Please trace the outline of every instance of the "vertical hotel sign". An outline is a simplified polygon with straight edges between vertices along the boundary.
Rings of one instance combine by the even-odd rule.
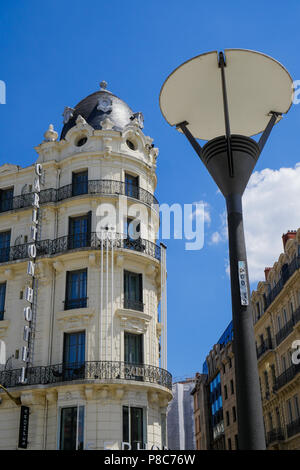
[[[35,166],[35,175],[33,189],[32,214],[30,239],[30,243],[28,246],[28,254],[29,260],[27,266],[27,273],[31,278],[31,286],[26,287],[25,298],[27,304],[23,310],[25,323],[23,331],[23,339],[25,344],[22,348],[22,354],[21,358],[24,364],[24,365],[21,369],[21,374],[18,381],[22,384],[27,384],[27,367],[29,362],[32,361],[32,342],[34,339],[33,304],[37,294],[37,285],[35,277],[36,261],[37,249],[36,244],[37,240],[39,217],[39,204],[40,196],[39,198],[42,170],[42,165],[37,163]]]

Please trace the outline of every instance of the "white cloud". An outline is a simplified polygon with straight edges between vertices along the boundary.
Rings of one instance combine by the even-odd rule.
[[[221,242],[222,240],[221,234],[218,232],[214,232],[211,237],[211,243],[213,244],[217,244]]]
[[[196,205],[196,209],[191,213],[190,218],[194,218],[198,215],[200,215],[202,216],[204,209],[204,222],[209,226],[211,222],[210,207],[208,203],[204,201],[200,200],[202,201],[193,202],[193,205]]]
[[[248,260],[250,280],[255,281],[264,279],[264,268],[268,266],[272,266],[283,250],[282,241],[282,234],[289,230],[297,230],[300,226],[300,163],[297,163],[294,168],[280,168],[279,170],[265,169],[259,172],[255,172],[251,177],[243,198],[245,232]]]
[[[297,230],[300,226],[300,163],[297,163],[294,168],[281,168],[278,170],[266,169],[254,172],[250,179],[249,183],[243,197],[244,221],[246,243],[250,281],[255,282],[264,279],[264,268],[268,266],[272,266],[283,250],[282,241],[282,234],[289,230]],[[226,215],[225,212],[220,215],[221,219],[220,229],[211,236],[211,243],[220,243],[228,240]],[[226,272],[228,272],[228,265],[226,265]]]

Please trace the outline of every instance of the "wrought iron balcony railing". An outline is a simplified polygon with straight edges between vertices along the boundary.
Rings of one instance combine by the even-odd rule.
[[[273,342],[271,338],[266,338],[263,342],[257,349],[257,357],[258,359],[262,357],[266,351],[274,349],[273,348]]]
[[[158,202],[154,195],[142,188],[124,182],[112,180],[90,180],[83,185],[69,184],[57,189],[52,188],[41,190],[40,195],[40,204],[55,203],[66,199],[85,194],[94,195],[122,195],[136,199],[143,203],[150,205],[158,204]],[[16,196],[11,198],[0,205],[0,213],[12,210],[30,207],[34,200],[34,193],[27,193],[25,194]]]
[[[275,391],[279,390],[281,388],[292,380],[300,371],[300,363],[298,364],[293,364],[275,379],[274,390]]]
[[[288,424],[287,425],[287,436],[288,438],[293,436],[299,433],[300,433],[300,417],[297,418],[297,419]]]
[[[127,309],[135,310],[143,312],[144,308],[144,305],[142,301],[137,300],[133,300],[125,297],[124,300],[124,308]]]
[[[267,445],[269,445],[277,441],[280,441],[285,439],[284,434],[284,432],[282,428],[277,428],[272,430],[267,433],[266,441]]]
[[[44,256],[50,256],[63,253],[75,249],[90,249],[94,250],[101,249],[102,243],[96,232],[91,232],[91,233],[68,235],[52,240],[44,240],[36,242],[37,250],[37,257]],[[140,238],[134,240],[126,235],[117,233],[113,233],[113,239],[105,239],[103,242],[103,247],[118,249],[127,249],[146,254],[160,261],[160,246],[148,240]],[[18,245],[7,248],[0,249],[0,263],[5,263],[11,261],[19,260],[28,258],[28,248],[30,244],[26,244]]]
[[[300,268],[300,256],[296,256],[291,262],[291,263],[287,265],[285,270],[282,274],[278,282],[268,294],[266,297],[265,308],[266,309],[267,309],[281,291],[288,280],[294,273],[294,272]]]
[[[85,308],[87,307],[87,303],[88,297],[81,297],[83,298],[66,299],[64,302],[64,309],[67,310],[81,308]]]
[[[276,342],[277,346],[287,337],[288,337],[293,330],[294,326],[300,321],[300,307],[299,307],[295,310],[296,311],[292,313],[291,318],[278,332],[276,335]]]
[[[64,382],[78,380],[84,381],[105,380],[126,380],[157,384],[172,390],[172,375],[167,371],[158,367],[142,364],[133,364],[117,361],[90,361],[78,363],[64,363],[46,366],[29,367],[27,370],[27,381],[26,385],[48,385],[57,384]],[[0,384],[7,388],[17,387],[21,385],[18,380],[21,374],[21,369],[0,371]]]

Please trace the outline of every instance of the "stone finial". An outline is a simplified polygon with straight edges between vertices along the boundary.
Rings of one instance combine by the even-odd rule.
[[[144,125],[144,118],[143,113],[139,112],[135,112],[137,113],[133,113],[133,114],[130,118],[133,124],[134,124],[141,129],[143,129]]]
[[[63,117],[63,123],[65,124],[69,123],[68,122],[73,116],[75,109],[67,106],[67,107],[64,108]]]
[[[76,120],[76,124],[78,125],[79,124],[86,124],[86,120],[80,115],[79,114]]]
[[[54,130],[54,128],[52,124],[50,124],[48,130],[44,133],[45,141],[48,142],[52,142],[56,141],[58,137],[58,133]]]
[[[104,80],[100,82],[100,88],[102,91],[106,90],[107,86],[107,82]]]

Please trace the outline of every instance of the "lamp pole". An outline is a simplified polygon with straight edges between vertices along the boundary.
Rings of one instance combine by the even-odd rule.
[[[190,104],[194,109],[190,114],[191,122],[188,121],[189,109],[185,104],[185,100],[181,101],[181,105],[186,107],[185,113],[180,110],[180,106],[174,106],[172,99],[178,77],[183,81],[182,76],[191,77],[191,84],[194,79],[191,62],[187,63],[188,67],[184,70],[185,63],[176,70],[169,84],[167,79],[162,89],[160,98],[162,111],[168,122],[173,125],[185,135],[218,186],[226,201],[228,227],[232,313],[233,322],[236,389],[238,424],[238,432],[239,448],[245,450],[262,450],[266,448],[263,414],[258,371],[253,321],[250,302],[250,291],[243,220],[242,197],[254,167],[274,125],[282,113],[269,108],[263,117],[269,116],[258,143],[246,135],[238,133],[231,134],[231,127],[226,80],[226,63],[225,56],[221,51],[217,57],[218,62],[211,81],[216,77],[220,82],[220,99],[218,108],[222,107],[225,134],[211,139],[202,148],[190,129],[200,127],[199,123],[195,126],[193,120],[197,120],[198,109],[194,108],[199,94],[199,89]],[[198,71],[204,70],[206,59],[211,71],[213,69],[210,60],[204,53],[198,62]],[[233,80],[231,75],[231,99],[235,90],[232,86]],[[187,114],[187,120],[173,121]],[[266,106],[270,106],[271,99],[266,99]],[[239,117],[242,110],[238,109],[235,117]],[[262,54],[264,62],[269,66],[268,60]],[[205,110],[199,109],[199,114],[205,115]],[[207,127],[209,133],[214,125],[210,123],[210,127]],[[245,56],[252,51],[244,51]],[[205,84],[210,82],[204,78]],[[210,112],[208,104],[206,111]],[[255,122],[255,115],[251,122]],[[284,85],[289,82],[290,76]],[[203,100],[207,99],[202,95]],[[234,54],[230,57],[234,59]]]

